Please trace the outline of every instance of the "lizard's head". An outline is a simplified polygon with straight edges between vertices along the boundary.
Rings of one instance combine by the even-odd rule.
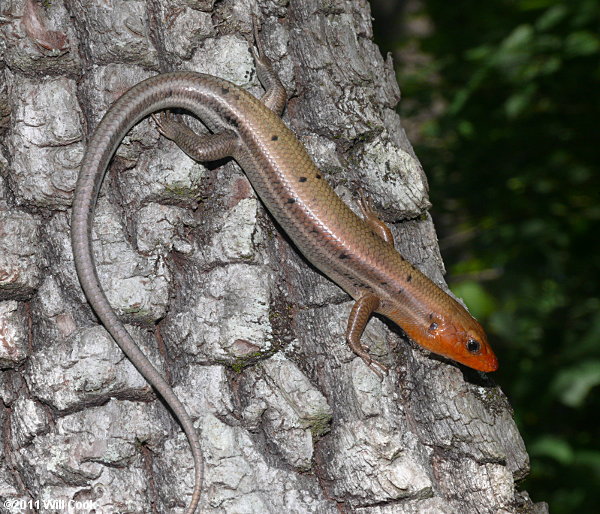
[[[498,361],[488,342],[486,334],[480,324],[456,301],[448,297],[444,314],[423,310],[417,311],[416,315],[410,311],[393,307],[380,309],[379,312],[396,322],[412,340],[428,350],[480,371],[489,372],[497,370],[498,366]]]
[[[452,316],[450,320],[436,314],[432,316],[427,327],[423,345],[430,350],[477,370],[485,372],[495,371],[498,367],[498,361],[488,342],[486,334],[480,324],[466,312],[461,316]]]

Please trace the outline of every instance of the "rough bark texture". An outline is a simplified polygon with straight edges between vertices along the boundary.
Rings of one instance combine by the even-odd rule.
[[[341,196],[353,205],[359,189],[365,190],[393,229],[399,249],[420,268],[442,285],[442,266],[428,209],[426,179],[394,110],[400,96],[391,61],[384,61],[372,40],[370,12],[365,0],[242,1],[186,0],[55,0],[45,7],[32,0],[2,0],[0,19],[0,301],[1,423],[0,498],[16,502],[1,511],[22,512],[23,501],[37,501],[42,512],[61,512],[59,501],[80,501],[80,511],[113,512],[180,512],[190,499],[193,471],[189,447],[178,425],[97,322],[77,284],[69,242],[69,207],[85,142],[110,104],[131,85],[162,70],[191,69],[221,76],[261,94],[248,48],[252,11],[260,15],[264,44],[291,97],[284,116]],[[105,180],[96,216],[94,243],[100,276],[111,301],[147,354],[166,374],[200,430],[206,462],[203,512],[378,512],[544,512],[514,486],[528,471],[528,459],[505,396],[490,378],[430,355],[404,339],[398,328],[374,318],[363,339],[392,370],[382,383],[346,346],[343,333],[351,304],[347,296],[300,257],[259,203],[236,163],[195,164],[144,120],[125,139]]]

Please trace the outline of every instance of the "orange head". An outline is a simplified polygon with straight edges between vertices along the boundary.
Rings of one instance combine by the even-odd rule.
[[[479,323],[465,311],[447,318],[438,314],[432,315],[428,321],[429,325],[424,330],[420,326],[422,337],[415,339],[418,343],[433,352],[449,358],[479,371],[488,372],[495,371],[498,367],[498,361],[487,340],[486,334]]]
[[[398,324],[410,338],[429,351],[444,356],[474,369],[485,372],[495,371],[498,367],[498,361],[487,340],[486,334],[480,324],[459,304],[448,296],[446,301],[451,300],[450,304],[446,303],[446,308],[426,313],[421,311],[415,316],[404,310],[392,309],[381,312]],[[445,314],[440,314],[439,310],[444,310]]]

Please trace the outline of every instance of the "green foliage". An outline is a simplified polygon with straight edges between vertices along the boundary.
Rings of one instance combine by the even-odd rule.
[[[404,100],[401,107],[404,120],[425,117],[415,146],[429,177],[435,218],[452,286],[488,329],[501,363],[497,379],[509,396],[532,459],[530,477],[523,485],[536,501],[549,501],[552,513],[596,512],[600,501],[600,444],[598,433],[600,366],[600,175],[599,171],[600,121],[600,2],[596,0],[499,0],[488,2],[469,0],[451,4],[444,0],[423,0],[423,11],[411,13],[408,23],[420,16],[434,28],[426,35],[421,31],[400,41],[399,78]],[[402,48],[428,56],[414,69],[402,63]]]

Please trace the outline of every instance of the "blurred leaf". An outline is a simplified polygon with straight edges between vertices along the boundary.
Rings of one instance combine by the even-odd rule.
[[[457,127],[458,132],[464,137],[468,138],[474,134],[474,128],[471,122],[467,120],[460,120]]]
[[[506,116],[510,118],[515,118],[523,112],[529,105],[536,90],[535,84],[529,84],[526,88],[510,96],[505,103]]]
[[[574,454],[572,449],[568,442],[564,440],[551,435],[544,435],[532,443],[529,447],[530,455],[538,457],[548,457],[557,461],[564,465],[569,465],[573,462]]]
[[[600,385],[600,361],[590,361],[588,362],[583,362],[562,371],[556,376],[552,386],[553,390],[557,393],[563,403],[568,406],[576,408],[582,406],[588,395],[595,386]]]
[[[531,44],[534,33],[533,28],[529,25],[521,25],[517,27],[505,38],[500,47],[500,52],[505,55],[509,55],[513,53],[517,50],[527,49]]]
[[[590,55],[598,52],[600,48],[600,40],[597,34],[586,31],[579,31],[568,35],[565,44],[565,52],[568,56],[572,57]]]
[[[475,318],[480,319],[489,316],[495,309],[495,302],[492,296],[487,293],[483,287],[478,282],[471,280],[466,280],[452,285],[451,290],[457,297],[462,298],[472,314]]]
[[[568,11],[566,6],[562,4],[558,4],[551,7],[544,12],[537,21],[535,25],[538,30],[542,31],[546,31],[555,27],[559,23],[564,20],[567,15]]]

